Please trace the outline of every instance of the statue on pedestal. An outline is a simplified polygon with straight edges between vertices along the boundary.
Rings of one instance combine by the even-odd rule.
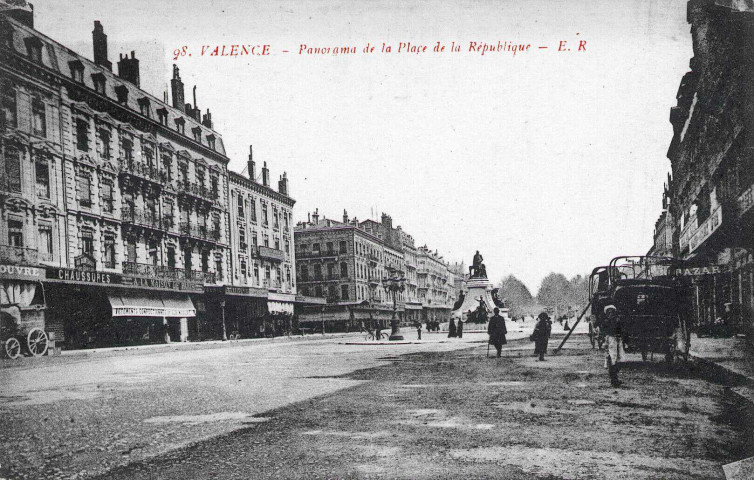
[[[477,251],[473,258],[472,264],[469,268],[469,273],[471,278],[487,278],[485,265],[483,263],[483,256]]]

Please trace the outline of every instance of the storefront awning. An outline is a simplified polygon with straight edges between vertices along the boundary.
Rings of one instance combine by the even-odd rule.
[[[112,308],[112,317],[196,317],[196,310],[188,295],[170,294],[156,292],[146,295],[142,293],[120,292],[108,292],[108,298]]]

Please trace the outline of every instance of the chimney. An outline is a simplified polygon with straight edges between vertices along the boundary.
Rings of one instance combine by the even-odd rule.
[[[307,223],[311,223],[311,216],[310,212],[307,212]]]
[[[184,86],[179,75],[179,69],[177,65],[173,64],[173,77],[171,80],[172,106],[177,109],[185,112],[184,93]]]
[[[288,183],[287,174],[288,173],[284,172],[278,183],[278,192],[283,195],[288,196]]]
[[[139,87],[140,87],[140,83],[139,60],[135,58],[135,52],[131,50],[131,56],[129,59],[128,55],[120,55],[120,59],[117,64],[119,77]]]
[[[318,209],[318,207],[312,215],[312,222],[315,224],[317,224],[319,219]]]
[[[95,20],[94,25],[94,30],[92,31],[93,41],[93,45],[94,61],[96,64],[104,67],[111,71],[112,69],[112,64],[108,59],[107,40],[107,36],[104,32],[102,25],[99,20]]]
[[[249,148],[249,153],[247,165],[248,174],[251,181],[256,182],[256,176],[255,163],[253,160],[253,147],[251,144]]]
[[[201,122],[201,114],[200,110],[198,106],[196,95],[196,85],[194,85],[193,88],[193,99],[194,103],[193,108],[189,113],[197,122]]]
[[[207,109],[207,113],[203,115],[202,122],[203,125],[211,129],[213,126],[211,115],[209,109]]]
[[[269,170],[267,167],[266,160],[263,164],[262,173],[262,182],[263,186],[269,187],[270,183],[269,182]]]
[[[344,209],[343,216],[343,223],[347,224],[349,222],[349,218],[346,209]]]

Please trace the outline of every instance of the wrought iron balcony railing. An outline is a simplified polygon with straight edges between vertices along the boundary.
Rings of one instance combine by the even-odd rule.
[[[182,182],[179,186],[179,194],[185,194],[211,202],[215,202],[219,196],[217,191],[205,188],[205,187],[199,184],[190,182]]]
[[[19,264],[34,265],[38,263],[39,259],[38,251],[36,249],[4,245],[0,245],[0,261],[12,264]]]
[[[189,271],[180,268],[158,265],[138,263],[136,262],[123,262],[123,273],[127,275],[132,275],[152,277],[164,279],[175,279],[180,280],[184,279],[201,281],[204,283],[215,283],[215,274],[211,272]]]
[[[121,213],[121,222],[158,229],[166,228],[156,212],[154,212],[147,210],[143,210],[136,208],[132,209],[124,208]]]
[[[140,162],[133,161],[121,160],[120,163],[120,172],[123,174],[128,174],[143,179],[159,185],[164,185],[167,181],[167,176],[165,172],[160,171],[156,168]]]

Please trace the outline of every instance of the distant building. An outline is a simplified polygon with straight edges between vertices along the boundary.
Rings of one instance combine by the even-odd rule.
[[[670,175],[668,175],[668,181],[664,188],[662,203],[662,210],[660,215],[655,224],[653,239],[653,245],[647,253],[650,256],[662,256],[669,257],[673,256],[673,240],[674,226],[672,217],[668,213],[668,209],[670,205],[670,189],[672,185],[672,181]]]

